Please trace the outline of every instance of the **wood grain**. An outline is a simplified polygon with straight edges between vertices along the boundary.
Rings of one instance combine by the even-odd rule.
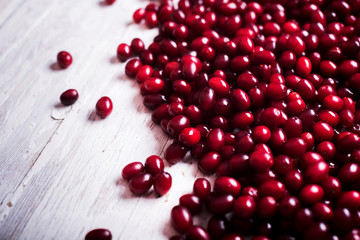
[[[140,198],[133,195],[120,177],[122,168],[128,163],[134,161],[144,161],[149,154],[161,154],[170,141],[151,120],[150,112],[143,106],[138,84],[124,75],[124,63],[117,62],[115,55],[117,45],[122,42],[130,43],[132,38],[141,37],[148,46],[158,30],[147,30],[144,26],[131,23],[132,11],[149,3],[143,0],[125,1],[119,0],[111,7],[96,1],[13,0],[0,2],[0,191],[0,239],[82,239],[89,230],[102,227],[110,229],[115,239],[156,239],[165,239],[175,233],[169,225],[170,209],[176,205],[181,194],[191,192],[194,177],[201,176],[195,164],[182,163],[166,167],[173,177],[173,186],[168,195],[158,198],[152,193]],[[101,120],[93,112],[96,101],[106,95],[113,99],[114,111],[107,119]],[[58,103],[60,94],[68,88],[77,88],[81,98],[71,107],[65,107]],[[67,70],[59,70],[55,63],[56,55],[60,50],[68,50],[73,56],[74,62]]]

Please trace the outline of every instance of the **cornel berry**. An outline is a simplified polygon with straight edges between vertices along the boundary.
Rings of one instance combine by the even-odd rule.
[[[99,99],[96,104],[96,113],[102,118],[106,118],[112,112],[113,108],[112,100],[108,97],[104,96]]]
[[[94,229],[86,234],[85,239],[86,240],[110,240],[112,239],[112,235],[110,231],[106,229]]]
[[[71,65],[73,60],[71,54],[66,51],[62,51],[58,53],[57,57],[57,61],[60,67],[64,69],[70,66]]]
[[[61,103],[66,106],[71,105],[76,102],[79,96],[77,90],[73,89],[69,89],[67,90],[61,94],[60,99]]]
[[[171,212],[171,224],[180,235],[169,239],[244,239],[247,235],[254,239],[360,239],[360,103],[359,99],[360,81],[360,0],[300,1],[289,0],[252,2],[237,0],[179,0],[177,4],[170,0],[160,0],[137,10],[133,15],[134,22],[143,23],[150,28],[158,27],[159,33],[148,47],[137,37],[129,44],[120,44],[117,52],[120,60],[124,61],[133,56],[125,65],[125,73],[140,82],[140,92],[144,97],[144,105],[153,111],[152,120],[160,125],[162,130],[174,140],[164,152],[164,159],[172,165],[180,161],[189,153],[197,162],[199,170],[208,175],[217,174],[213,190],[205,177],[195,180],[192,193],[184,194]],[[135,194],[144,194],[154,186],[154,191],[161,195],[170,190],[171,176],[165,172],[162,160],[159,156],[151,156],[145,162],[145,166],[139,162],[131,163],[124,168],[122,174]],[[213,215],[208,222],[198,226],[193,219],[202,209]]]

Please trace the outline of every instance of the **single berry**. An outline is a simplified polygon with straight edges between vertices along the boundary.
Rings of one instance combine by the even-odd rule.
[[[100,98],[96,104],[96,111],[98,115],[102,118],[106,118],[112,111],[113,109],[113,105],[111,99],[109,97],[103,96],[105,97]]]
[[[71,105],[76,102],[79,96],[77,90],[73,89],[69,89],[67,90],[61,94],[60,99],[61,103],[66,106]]]
[[[60,67],[64,69],[70,66],[73,60],[71,55],[69,55],[71,54],[65,51],[62,51],[58,53],[57,57],[57,61]]]

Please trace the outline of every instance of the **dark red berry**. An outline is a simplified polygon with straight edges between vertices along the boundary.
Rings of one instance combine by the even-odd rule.
[[[110,5],[114,3],[116,0],[106,0],[106,3]]]
[[[110,231],[106,229],[94,229],[86,234],[85,239],[86,240],[110,240],[112,239],[112,235]]]
[[[184,233],[192,226],[192,222],[193,222],[191,213],[185,207],[181,206],[176,206],[172,209],[171,214],[171,222],[173,226],[178,232],[183,233]]]
[[[122,171],[122,176],[124,179],[129,181],[130,179],[139,173],[143,172],[144,170],[144,165],[140,162],[132,162],[125,166]]]
[[[130,46],[124,43],[122,43],[118,46],[117,51],[117,56],[120,61],[123,62],[130,58],[131,56],[131,50]]]
[[[153,180],[151,174],[141,172],[143,173],[139,173],[131,178],[129,182],[129,186],[131,191],[135,194],[140,195],[146,193],[151,187],[153,183]]]
[[[162,159],[159,156],[155,155],[150,155],[145,161],[145,169],[147,173],[149,173],[154,176],[158,173],[161,172],[163,172],[164,168],[164,163]]]
[[[57,61],[60,67],[64,69],[70,66],[71,65],[73,60],[71,55],[69,55],[71,54],[65,51],[62,51],[58,53],[57,57]]]
[[[156,174],[153,181],[154,187],[155,192],[159,194],[159,195],[163,195],[167,193],[170,189],[172,184],[172,178],[170,174],[166,172],[160,172]]]
[[[100,98],[96,104],[96,112],[101,118],[105,118],[111,113],[113,109],[113,105],[111,100],[110,98],[105,96],[105,97]]]
[[[79,96],[77,90],[73,89],[69,89],[67,90],[61,94],[60,99],[61,103],[66,106],[71,105],[76,102]]]

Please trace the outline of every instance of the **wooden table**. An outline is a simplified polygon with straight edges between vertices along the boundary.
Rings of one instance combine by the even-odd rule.
[[[141,37],[148,47],[158,30],[148,30],[145,26],[132,24],[132,14],[137,8],[146,6],[147,0],[117,0],[114,5],[108,6],[95,0],[64,1],[46,0],[12,0],[0,2],[0,195],[0,239],[68,239],[83,239],[87,232],[95,228],[106,228],[112,231],[113,239],[166,239],[176,233],[169,224],[171,208],[178,203],[178,199],[182,194],[191,192],[194,178],[201,176],[195,164],[182,163],[166,168],[173,178],[173,187],[167,195],[157,199],[154,193],[141,197],[134,196],[121,178],[122,167],[133,161],[143,161],[151,154],[163,155],[164,148],[172,141],[151,120],[150,111],[143,106],[138,84],[124,74],[125,64],[116,60],[116,49],[119,43],[129,43],[135,37]],[[100,96],[108,96],[113,100],[114,110],[107,119],[99,119],[94,112],[95,105]],[[72,87],[79,91],[79,99],[72,107],[64,107],[59,100],[60,93]],[[73,63],[67,70],[59,70],[56,64],[56,54],[62,50],[69,51],[73,57]]]

